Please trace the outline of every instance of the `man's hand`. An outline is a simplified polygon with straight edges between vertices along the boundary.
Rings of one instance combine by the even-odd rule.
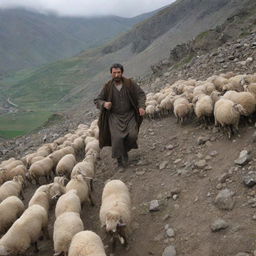
[[[145,114],[145,110],[143,108],[139,108],[139,112],[140,116],[144,116]]]
[[[111,109],[112,105],[112,102],[105,102],[104,104],[104,108],[109,109],[107,110]]]

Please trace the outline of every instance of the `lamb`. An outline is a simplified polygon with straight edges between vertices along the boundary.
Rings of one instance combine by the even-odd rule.
[[[187,99],[183,97],[178,97],[180,98],[175,99],[173,106],[174,106],[174,113],[177,119],[177,124],[178,122],[183,123],[186,117],[187,118],[188,118],[192,111],[192,105]]]
[[[62,157],[68,154],[72,154],[75,155],[75,152],[72,146],[68,146],[66,147],[65,147],[61,149],[55,151],[48,156],[51,160],[52,158],[54,168],[55,168]]]
[[[11,196],[7,198],[0,203],[0,233],[5,233],[17,218],[22,214],[25,209],[25,207],[23,203],[18,197],[14,196]]]
[[[75,212],[80,214],[81,210],[81,204],[80,199],[77,194],[77,190],[74,189],[70,190],[61,196],[58,200],[55,209],[55,217],[57,218],[62,214],[65,212]]]
[[[78,256],[82,255],[91,256],[106,256],[105,249],[104,251],[104,246],[101,239],[98,235],[91,231],[82,231],[78,233],[72,238],[68,253],[68,256]]]
[[[23,176],[15,176],[12,181],[7,181],[1,185],[0,190],[0,202],[1,202],[5,199],[10,196],[18,196],[20,195],[23,200],[24,198],[22,192],[22,188],[24,181],[25,180],[21,177]]]
[[[246,112],[246,116],[248,116],[254,113],[255,112],[256,100],[254,96],[254,95],[249,92],[245,92],[227,91],[223,96],[223,98],[229,99],[235,103],[242,105]]]
[[[39,184],[39,180],[43,175],[47,181],[51,179],[51,175],[53,170],[54,164],[53,160],[49,157],[47,157],[34,163],[30,166],[29,171],[28,179],[32,181],[32,179],[36,181],[36,184]]]
[[[14,177],[19,175],[22,176],[25,181],[26,174],[27,172],[27,168],[22,164],[23,165],[18,165],[12,169],[8,171],[6,171],[5,179],[6,181],[9,180],[13,179]]]
[[[195,115],[196,115],[198,119],[204,119],[206,122],[207,120],[207,118],[211,117],[213,114],[213,110],[214,106],[213,101],[211,97],[212,96],[205,95],[201,95],[199,96],[198,96],[194,103],[194,109]]]
[[[84,141],[81,137],[76,138],[73,142],[72,145],[73,149],[74,148],[76,156],[80,156],[84,153],[83,152],[85,146]]]
[[[101,226],[106,228],[106,231],[112,233],[119,238],[122,244],[127,245],[127,241],[124,228],[129,226],[131,219],[131,201],[129,191],[126,185],[120,180],[111,180],[105,184],[102,195],[102,204],[100,210],[100,218]]]
[[[89,179],[90,181],[90,189],[93,190],[93,180],[95,173],[95,162],[97,155],[93,154],[93,152],[89,152],[92,154],[87,154],[85,158],[82,162],[77,163],[74,167],[71,174],[71,178],[77,175],[81,174],[85,179]]]
[[[76,162],[75,156],[72,154],[68,154],[64,156],[63,156],[59,162],[58,163],[56,167],[56,174],[62,176],[67,176],[65,177],[70,178],[70,175],[74,166],[75,166]]]
[[[71,191],[69,190],[75,189],[77,192],[78,197],[80,198],[81,204],[86,201],[87,201],[93,206],[94,204],[91,197],[91,192],[90,194],[89,188],[87,184],[82,175],[79,175],[72,177],[68,184],[66,186],[66,192]]]
[[[73,236],[77,233],[85,229],[79,213],[75,212],[66,212],[57,217],[57,218],[54,224],[53,238],[54,244],[54,249],[55,253],[54,256],[65,254],[63,255],[66,256]]]
[[[17,219],[4,236],[0,240],[0,255],[11,255],[24,254],[25,252],[30,246],[32,243],[35,247],[35,250],[38,251],[37,245],[37,241],[38,241],[41,235],[42,230],[47,236],[47,230],[48,216],[46,210],[42,206],[38,205],[33,205],[25,210],[19,219]]]
[[[30,200],[28,205],[31,206],[37,204],[43,207],[48,212],[50,205],[50,200],[53,199],[53,200],[58,198],[63,194],[65,193],[65,187],[56,182],[49,184],[40,186],[35,192]]]
[[[231,90],[239,92],[243,91],[243,86],[245,82],[244,81],[245,75],[236,75],[238,76],[231,77],[228,81],[228,83],[223,86],[223,91],[227,91]]]
[[[231,138],[232,133],[234,134],[238,129],[239,119],[240,121],[240,115],[246,115],[246,111],[245,110],[240,104],[236,104],[232,101],[227,99],[221,98],[215,103],[214,110],[215,126],[219,123],[222,127],[227,128],[228,137]]]

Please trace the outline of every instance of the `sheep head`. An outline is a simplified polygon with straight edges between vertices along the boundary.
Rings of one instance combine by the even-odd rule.
[[[243,109],[245,108],[240,104],[234,104],[233,107],[234,110],[242,115],[247,115],[248,114],[246,110],[247,109]]]
[[[66,192],[65,189],[65,187],[60,184],[55,182],[55,183],[50,184],[49,186],[49,190],[50,198],[54,200],[58,199],[60,196]]]
[[[106,225],[106,231],[108,232],[110,231],[115,232],[117,231],[117,227],[120,222],[121,217],[119,213],[115,211],[111,210],[112,211],[107,212],[106,217],[106,221],[105,219]]]

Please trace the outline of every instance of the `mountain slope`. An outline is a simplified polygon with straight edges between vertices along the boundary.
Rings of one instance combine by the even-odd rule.
[[[21,9],[10,9],[6,10],[0,10],[0,61],[0,74],[6,72],[41,65],[45,63],[55,61],[59,59],[70,57],[88,48],[98,46],[106,42],[121,32],[125,32],[137,23],[153,14],[154,12],[145,14],[132,18],[123,18],[115,16],[95,17],[90,18],[60,17],[53,15],[47,15]]]

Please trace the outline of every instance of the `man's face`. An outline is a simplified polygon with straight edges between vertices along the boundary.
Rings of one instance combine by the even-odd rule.
[[[122,77],[122,72],[120,68],[112,68],[112,73],[111,71],[112,78],[115,80],[113,81],[120,82]]]

